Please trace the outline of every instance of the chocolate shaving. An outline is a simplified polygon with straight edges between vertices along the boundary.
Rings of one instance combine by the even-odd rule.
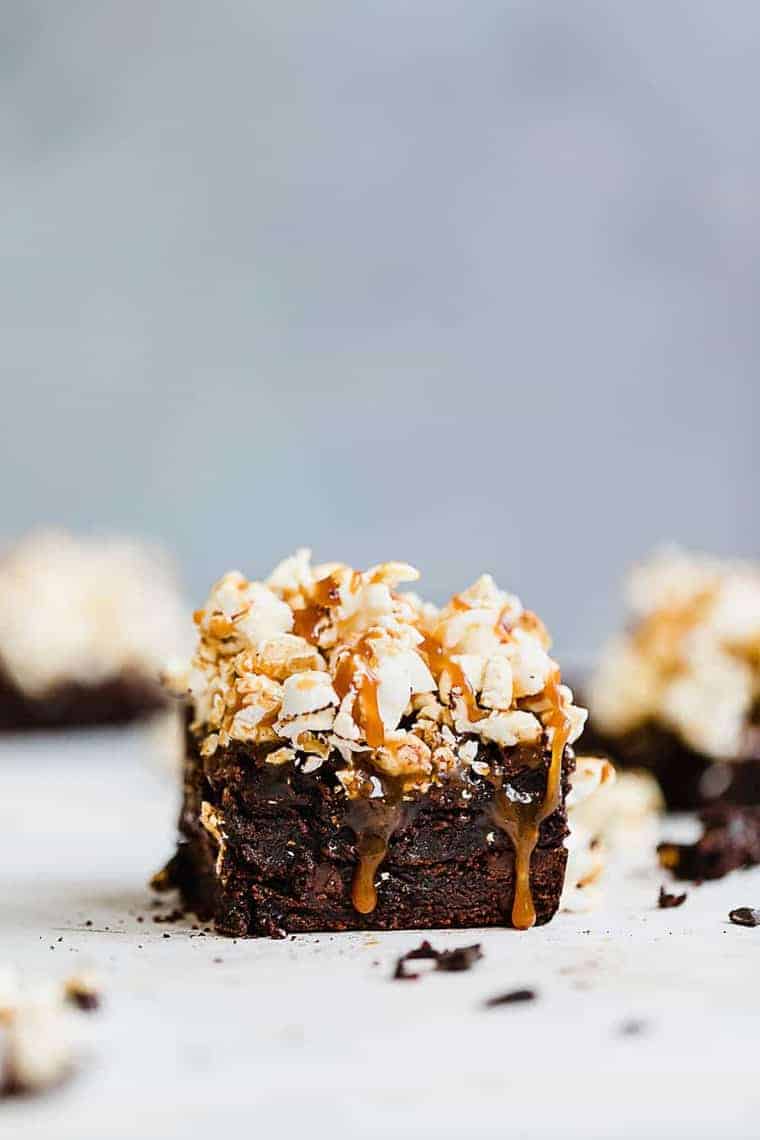
[[[749,927],[756,927],[760,925],[760,909],[756,909],[748,907],[742,907],[732,910],[729,914],[729,919],[733,924]]]
[[[486,1007],[493,1007],[503,1005],[519,1004],[536,1000],[538,994],[533,990],[528,988],[512,990],[490,998],[484,1003]]]
[[[658,898],[658,907],[664,909],[678,907],[683,904],[687,897],[687,891],[680,894],[675,894],[667,892],[661,885]]]
[[[439,951],[433,948],[429,941],[425,940],[420,946],[399,957],[397,961],[393,976],[393,980],[417,980],[420,976],[420,972],[412,972],[407,969],[407,963],[411,961],[430,960],[435,962],[435,969],[446,972],[458,972],[470,969],[476,961],[483,957],[480,944],[476,944],[451,950]]]

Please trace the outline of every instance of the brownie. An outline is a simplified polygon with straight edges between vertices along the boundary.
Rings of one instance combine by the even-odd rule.
[[[188,729],[183,804],[180,820],[181,843],[169,865],[153,882],[159,888],[177,887],[186,906],[226,935],[281,935],[301,932],[503,926],[512,924],[516,884],[514,843],[497,824],[500,782],[511,797],[540,801],[544,795],[551,754],[538,748],[482,746],[479,758],[490,765],[491,780],[473,773],[389,806],[384,800],[347,800],[330,761],[308,775],[292,765],[272,767],[265,763],[266,750],[235,742],[204,761],[194,733]],[[564,801],[574,763],[571,748],[564,751],[560,805],[542,822],[530,863],[530,888],[537,924],[548,922],[558,908],[568,856],[563,842],[568,832]],[[387,849],[376,870],[376,905],[366,914],[355,905],[363,858],[373,862],[372,837],[387,835]],[[222,836],[223,852],[219,865],[220,844],[212,831]]]
[[[57,686],[43,697],[34,697],[24,693],[0,671],[0,731],[40,730],[122,724],[152,713],[166,705],[166,696],[159,684],[142,675],[124,672],[118,676],[96,684],[85,684],[70,682]]]
[[[760,730],[753,724],[746,732],[744,753],[741,759],[728,761],[708,757],[689,748],[677,734],[651,720],[623,734],[615,736],[598,731],[594,722],[593,709],[577,748],[582,751],[607,755],[619,767],[649,770],[656,777],[662,789],[667,808],[672,811],[694,810],[718,802],[741,805],[760,804]]]
[[[440,609],[395,587],[418,576],[412,566],[392,561],[360,572],[337,562],[312,568],[308,551],[299,551],[260,583],[231,571],[215,584],[205,605],[194,614],[199,643],[191,663],[166,677],[171,690],[189,701],[179,851],[153,886],[179,888],[185,905],[229,935],[278,935],[303,932],[512,925],[521,929],[549,921],[559,905],[566,872],[567,796],[575,763],[572,747],[586,719],[549,654],[550,638],[539,618],[485,574]]]
[[[760,806],[739,806],[722,803],[705,809],[699,814],[704,832],[694,844],[661,843],[658,847],[658,854],[661,865],[672,872],[677,879],[696,881],[719,879],[734,870],[746,868],[760,864]]]
[[[632,569],[627,584],[628,619],[625,626],[605,647],[585,686],[591,718],[582,743],[585,748],[605,750],[618,764],[648,769],[659,779],[668,809],[686,810],[717,802],[752,805],[760,803],[760,619],[760,565],[666,547]]]

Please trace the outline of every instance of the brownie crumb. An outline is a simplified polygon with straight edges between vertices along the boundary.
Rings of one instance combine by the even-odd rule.
[[[84,925],[87,927],[92,927],[93,925],[93,921],[89,919],[87,920],[86,920]]]
[[[436,969],[444,971],[457,972],[470,969],[483,955],[480,944],[473,945],[442,951],[437,960]]]
[[[425,940],[418,947],[399,957],[397,961],[393,976],[393,980],[417,980],[421,975],[417,972],[413,972],[407,969],[407,963],[412,961],[429,960],[435,963],[434,969],[446,972],[458,972],[469,970],[483,955],[480,944],[475,944],[450,950],[439,951],[433,948],[429,941]]]
[[[715,804],[701,812],[699,817],[703,827],[702,835],[694,844],[661,843],[657,848],[660,865],[669,870],[677,879],[697,882],[721,878],[732,871],[760,864],[760,805],[742,806],[727,804]]]
[[[530,1002],[537,999],[537,992],[531,989],[526,988],[509,991],[495,996],[488,999],[484,1003],[486,1007],[492,1007]]]
[[[658,898],[658,907],[662,909],[672,908],[681,906],[687,898],[687,892],[676,894],[670,893],[661,885]]]
[[[647,1026],[646,1022],[640,1019],[630,1018],[623,1022],[619,1028],[619,1034],[626,1037],[637,1036],[645,1032]]]
[[[170,938],[170,934],[168,932],[164,932],[163,934],[163,938],[165,939],[169,939]]]
[[[153,922],[159,924],[172,924],[176,923],[184,918],[186,913],[182,908],[175,908],[169,912],[161,915],[157,914],[153,916]]]
[[[102,1001],[101,991],[96,981],[87,974],[73,976],[67,979],[64,985],[64,994],[67,1001],[80,1010],[90,1012],[100,1008]]]
[[[729,919],[733,924],[750,927],[756,927],[760,925],[760,909],[756,909],[748,907],[742,907],[732,910],[729,914]]]

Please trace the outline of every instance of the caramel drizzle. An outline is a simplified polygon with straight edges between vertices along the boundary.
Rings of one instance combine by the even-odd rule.
[[[374,881],[375,876],[387,853],[387,839],[380,835],[369,833],[359,836],[356,849],[358,860],[353,879],[351,895],[353,905],[357,912],[363,915],[371,914],[375,910],[377,903],[377,892]]]
[[[570,724],[563,710],[559,691],[560,675],[557,669],[547,681],[544,694],[551,707],[546,723],[553,731],[550,763],[544,795],[541,800],[522,803],[510,800],[501,786],[497,788],[494,799],[494,821],[509,837],[515,849],[515,890],[511,917],[513,926],[518,929],[527,929],[535,925],[536,915],[530,882],[531,859],[539,838],[540,826],[559,806],[561,787],[562,761],[570,730]]]
[[[320,624],[329,614],[330,609],[340,605],[340,596],[337,582],[332,575],[326,577],[316,582],[311,591],[311,600],[308,605],[301,609],[294,610],[294,622],[293,629],[295,634],[304,638],[312,644],[317,644],[317,629]]]
[[[448,655],[440,642],[431,635],[427,635],[417,648],[425,657],[431,674],[435,680],[436,686],[440,686],[440,679],[444,673],[448,673],[452,689],[458,689],[466,706],[468,718],[473,723],[485,718],[489,714],[477,704],[476,695],[462,668]]]

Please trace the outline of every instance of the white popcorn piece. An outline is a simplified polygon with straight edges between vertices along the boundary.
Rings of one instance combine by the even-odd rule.
[[[483,676],[483,684],[480,702],[483,707],[495,710],[508,711],[512,705],[513,693],[512,671],[509,661],[503,656],[494,656],[487,659]]]
[[[287,677],[283,685],[281,716],[283,720],[324,709],[329,706],[338,705],[339,701],[328,674],[320,671],[309,670]]]

